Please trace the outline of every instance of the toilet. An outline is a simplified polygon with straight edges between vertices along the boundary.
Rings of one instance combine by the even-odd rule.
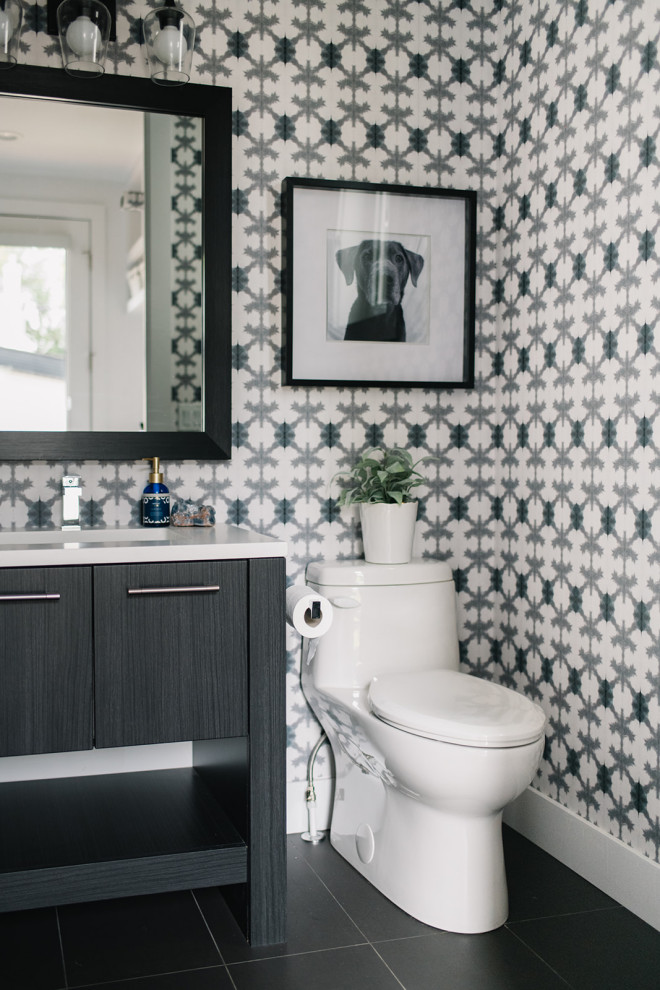
[[[460,933],[481,933],[501,926],[507,918],[508,902],[501,833],[502,811],[530,784],[538,768],[544,745],[545,714],[537,705],[515,691],[460,671],[455,588],[448,564],[426,559],[403,564],[373,564],[360,560],[313,562],[307,566],[306,583],[333,604],[333,622],[328,632],[303,650],[301,682],[304,694],[330,740],[335,762],[335,785],[330,842],[342,856],[388,898],[413,917],[433,927]]]

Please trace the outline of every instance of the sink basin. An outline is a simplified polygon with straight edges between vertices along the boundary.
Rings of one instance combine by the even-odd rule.
[[[0,547],[8,545],[23,545],[27,544],[52,545],[130,542],[157,541],[165,541],[169,539],[167,526],[159,529],[137,528],[110,529],[52,530],[0,530]]]

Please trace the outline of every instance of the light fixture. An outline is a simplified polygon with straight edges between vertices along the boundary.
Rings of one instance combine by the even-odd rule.
[[[22,6],[20,0],[0,0],[0,68],[12,67],[16,62],[22,21]]]
[[[57,31],[59,35],[64,66],[65,70],[72,75],[97,76],[103,74],[108,42],[113,24],[113,18],[107,6],[99,0],[64,0],[57,8]]]
[[[187,82],[190,78],[195,35],[195,25],[190,15],[175,5],[175,0],[165,0],[165,5],[149,13],[144,19],[144,33],[151,77],[154,82],[163,85],[179,85]]]

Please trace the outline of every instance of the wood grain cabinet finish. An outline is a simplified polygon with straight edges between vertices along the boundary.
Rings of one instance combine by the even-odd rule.
[[[282,941],[286,938],[285,775],[285,571],[283,558],[251,559],[13,569],[0,569],[0,756],[193,740],[191,767],[51,780],[32,780],[0,784],[0,912],[206,886],[221,886],[246,936],[255,947]]]
[[[0,756],[9,756],[92,749],[92,659],[91,568],[74,568],[36,568],[0,570]]]
[[[247,561],[213,561],[180,563],[112,565],[94,568],[95,694],[96,744],[99,748],[239,736],[247,733]]]

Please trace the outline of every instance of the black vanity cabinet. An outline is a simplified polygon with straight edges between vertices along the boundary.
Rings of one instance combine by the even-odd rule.
[[[192,740],[192,767],[0,783],[0,907],[2,911],[206,886],[226,886],[226,897],[252,945],[265,945],[285,939],[285,865],[284,558],[261,558],[97,564],[90,566],[0,568],[0,756],[146,745]]]
[[[96,567],[94,571],[95,681],[95,738],[97,747],[125,746],[246,735],[248,724],[247,697],[247,561],[234,560]]]
[[[22,568],[0,569],[0,757],[90,749],[93,741],[92,662],[91,569],[86,567],[69,568]]]

